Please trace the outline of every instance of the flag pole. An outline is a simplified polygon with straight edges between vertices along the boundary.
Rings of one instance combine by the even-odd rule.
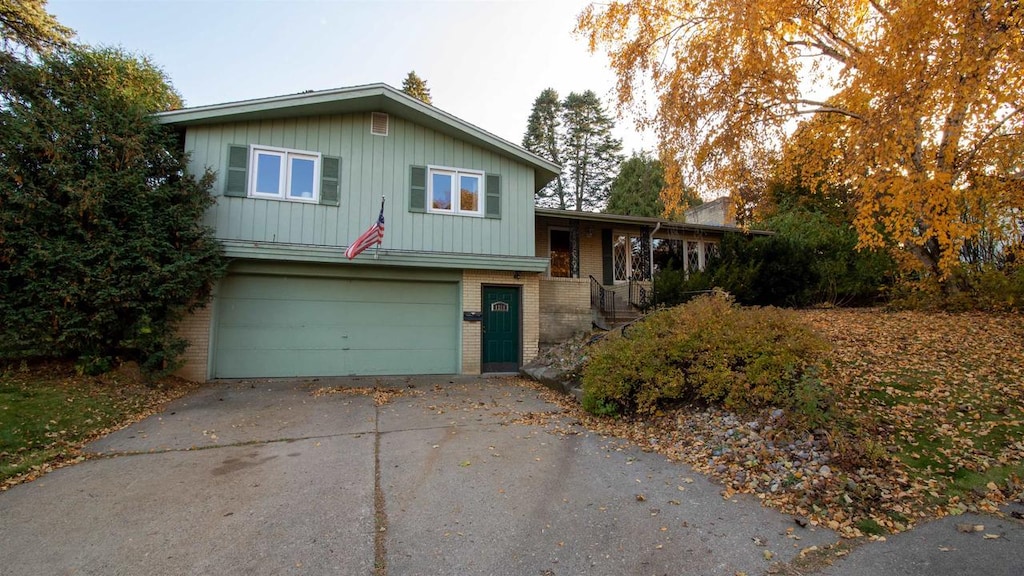
[[[379,252],[381,244],[381,240],[378,235],[378,240],[375,252],[374,258],[376,261],[379,257]],[[381,210],[380,214],[383,215],[384,208],[385,202],[385,197],[386,196],[382,195],[382,199]]]

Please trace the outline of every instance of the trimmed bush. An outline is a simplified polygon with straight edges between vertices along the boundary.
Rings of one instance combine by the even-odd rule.
[[[608,339],[594,346],[583,374],[583,406],[594,414],[652,413],[665,403],[679,401],[704,401],[723,405],[728,409],[742,411],[769,406],[792,408],[806,420],[813,421],[827,408],[827,399],[817,383],[817,374],[829,345],[791,312],[775,308],[745,308],[737,305],[729,295],[717,292],[696,298],[686,304],[654,313],[630,328],[623,337]]]

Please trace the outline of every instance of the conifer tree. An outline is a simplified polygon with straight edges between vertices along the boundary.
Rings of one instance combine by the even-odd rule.
[[[432,100],[429,89],[425,80],[418,76],[414,71],[410,71],[404,80],[402,86],[402,92],[420,100],[428,105],[432,105]]]
[[[532,152],[562,165],[562,174],[537,194],[538,205],[573,210],[601,210],[607,199],[610,184],[622,160],[621,142],[612,135],[613,122],[604,110],[595,92],[571,93],[563,100],[559,100],[557,91],[549,87],[535,100],[522,145]]]

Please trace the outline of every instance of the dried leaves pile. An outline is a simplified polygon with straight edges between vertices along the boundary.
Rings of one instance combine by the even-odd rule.
[[[372,397],[374,401],[375,406],[382,406],[390,403],[393,399],[404,396],[420,395],[419,391],[409,388],[387,387],[376,386],[374,387],[352,387],[340,386],[338,387],[331,387],[319,388],[313,392],[314,397],[319,397],[332,394],[355,395],[362,395]]]
[[[630,439],[643,448],[687,463],[724,483],[723,498],[738,493],[753,493],[772,506],[853,537],[905,530],[923,518],[974,511],[993,512],[1009,498],[1020,498],[1024,485],[1024,321],[1019,315],[886,312],[876,309],[801,310],[800,314],[832,342],[831,369],[824,383],[835,392],[836,408],[843,421],[832,428],[796,434],[787,428],[786,416],[778,409],[740,416],[714,407],[683,407],[663,411],[648,419],[613,419],[590,416],[575,403],[554,393],[545,395],[592,431]]]

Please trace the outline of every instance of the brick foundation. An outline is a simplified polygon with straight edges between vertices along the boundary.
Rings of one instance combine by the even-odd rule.
[[[539,285],[540,303],[540,322],[539,341],[546,344],[564,341],[577,333],[589,330],[592,324],[592,314],[590,308],[590,278],[541,278]]]

